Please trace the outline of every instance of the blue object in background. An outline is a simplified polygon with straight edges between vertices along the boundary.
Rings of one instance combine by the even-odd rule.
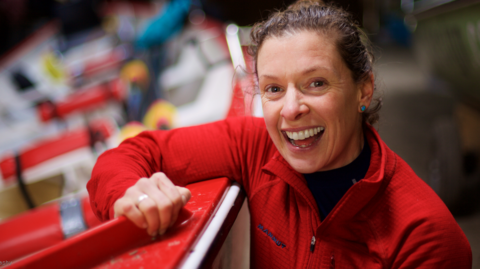
[[[188,14],[190,8],[191,2],[190,0],[171,0],[162,10],[159,15],[150,22],[144,32],[139,37],[136,42],[136,47],[140,49],[146,49],[163,44],[167,40],[182,29],[185,18]]]
[[[410,47],[411,45],[411,32],[406,26],[403,20],[403,18],[393,13],[389,13],[391,14],[386,15],[384,19],[386,28],[391,39],[398,44],[399,44],[406,47]]]

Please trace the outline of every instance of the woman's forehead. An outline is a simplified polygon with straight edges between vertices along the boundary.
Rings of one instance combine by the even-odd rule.
[[[287,69],[299,73],[307,73],[315,69],[321,69],[332,72],[339,76],[344,72],[345,66],[335,44],[335,37],[330,36],[309,31],[305,31],[297,33],[285,35],[278,37],[270,37],[265,40],[258,53],[257,62],[257,69],[259,77],[275,75],[269,73],[276,73],[284,71]]]

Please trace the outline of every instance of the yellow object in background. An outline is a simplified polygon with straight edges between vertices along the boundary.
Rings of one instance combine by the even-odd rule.
[[[146,128],[155,130],[156,129],[170,129],[174,128],[174,123],[177,111],[174,105],[164,100],[157,100],[150,106],[146,113],[144,117],[143,122]]]
[[[150,106],[144,118],[142,123],[135,121],[130,122],[121,128],[119,134],[118,138],[120,143],[125,140],[129,138],[133,137],[146,130],[156,130],[160,129],[165,130],[172,129],[174,126],[174,122],[176,115],[176,107],[170,103],[164,100],[157,100]]]
[[[133,121],[135,122],[130,122],[128,123],[120,129],[119,136],[119,142],[121,142],[129,138],[133,137],[137,135],[143,131],[147,130],[143,124],[139,122],[137,122]]]
[[[127,80],[131,83],[135,83],[139,86],[142,91],[147,91],[149,84],[149,71],[147,65],[143,61],[139,60],[132,60],[125,64],[122,68],[120,73],[120,77]]]
[[[43,66],[47,74],[52,78],[57,81],[62,80],[65,78],[65,69],[61,62],[58,58],[54,53],[48,53],[43,56]]]

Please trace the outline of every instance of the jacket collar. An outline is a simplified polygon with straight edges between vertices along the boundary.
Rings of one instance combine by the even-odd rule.
[[[313,210],[317,212],[317,217],[319,214],[318,207],[312,193],[311,192],[303,175],[292,168],[279,152],[280,151],[276,150],[272,158],[261,168],[267,171],[282,179],[289,185],[297,191],[306,201]],[[319,217],[317,221],[320,221]]]
[[[364,179],[363,179],[351,187],[325,219],[322,230],[327,228],[327,223],[350,220],[366,206],[376,195],[380,193],[379,190],[384,188],[389,182],[394,171],[395,163],[394,154],[381,139],[378,133],[372,126],[367,124],[363,127],[372,153],[371,157],[370,166]],[[282,179],[304,197],[310,207],[317,212],[318,222],[320,222],[318,208],[315,200],[309,188],[303,175],[293,169],[277,150],[276,150],[273,156],[262,168]]]

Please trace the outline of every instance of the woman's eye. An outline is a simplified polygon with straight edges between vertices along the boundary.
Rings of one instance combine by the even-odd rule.
[[[322,81],[315,81],[311,83],[310,86],[311,87],[320,87],[324,85],[324,82]]]
[[[267,92],[276,93],[281,91],[281,88],[273,86],[274,87],[269,87],[267,90]]]

